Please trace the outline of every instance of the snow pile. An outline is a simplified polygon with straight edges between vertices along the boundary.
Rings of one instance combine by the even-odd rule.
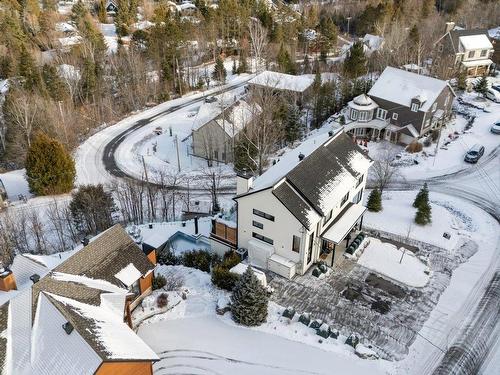
[[[268,87],[273,89],[282,90],[293,91],[301,93],[308,89],[313,83],[313,79],[309,76],[296,76],[277,72],[269,71],[264,71],[249,81],[249,83],[255,85]]]
[[[76,275],[58,272],[53,272],[51,277],[59,281],[73,282],[81,284],[86,286],[90,288],[97,289],[109,292],[125,294],[128,292],[127,290],[119,287],[109,282],[104,280],[94,279],[81,275]]]
[[[413,287],[423,287],[429,282],[429,272],[428,267],[417,258],[412,252],[402,248],[398,249],[395,245],[384,243],[377,239],[371,237],[370,242],[357,262],[363,266],[397,281]]]
[[[135,282],[139,279],[140,279],[142,275],[140,271],[131,263],[128,264],[128,265],[121,270],[116,274],[115,275],[116,278],[122,282],[125,286],[129,287]]]

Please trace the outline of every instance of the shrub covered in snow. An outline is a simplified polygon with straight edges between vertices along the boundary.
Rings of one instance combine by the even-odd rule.
[[[157,304],[158,308],[162,308],[167,306],[168,302],[168,294],[166,293],[161,293],[157,298]]]
[[[205,272],[210,272],[210,268],[212,264],[216,259],[216,255],[206,250],[193,250],[184,252],[182,259],[182,264],[187,267],[195,268]]]
[[[238,274],[228,271],[230,270],[221,264],[214,266],[212,273],[212,277],[211,279],[213,284],[220,288],[225,290],[232,291],[236,283],[240,278]]]
[[[152,286],[153,290],[155,290],[163,288],[166,284],[166,280],[164,276],[160,275],[156,275],[153,277]]]
[[[248,268],[235,285],[231,299],[232,305],[231,310],[234,321],[240,324],[248,326],[257,326],[266,321],[268,310],[268,296],[267,292],[255,275],[251,267]]]

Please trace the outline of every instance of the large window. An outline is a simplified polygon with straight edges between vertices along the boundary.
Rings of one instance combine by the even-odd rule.
[[[340,206],[342,207],[347,201],[349,197],[349,193],[348,193],[342,198]]]
[[[377,118],[384,120],[386,119],[387,114],[387,110],[380,108],[378,108],[377,111]]]
[[[132,284],[129,289],[133,294],[134,296],[134,298],[136,298],[141,295],[140,290],[140,284],[138,279],[137,281]]]
[[[365,122],[371,120],[372,114],[371,116],[372,112],[370,111],[360,111],[359,114],[358,120],[362,122]]]
[[[350,116],[352,120],[357,120],[358,118],[358,110],[354,109],[351,109],[351,111]]]
[[[469,51],[468,56],[468,58],[473,58],[475,55],[475,51]]]
[[[274,241],[272,239],[257,233],[253,232],[252,233],[252,237],[260,240],[269,244],[273,245]]]
[[[257,221],[252,221],[252,225],[257,228],[262,229],[263,229],[264,225],[263,227],[263,224]]]
[[[412,103],[411,106],[411,111],[416,112],[418,111],[419,107],[418,103]]]
[[[363,182],[364,176],[365,175],[362,175],[358,178],[356,186],[357,187]]]
[[[325,219],[324,223],[326,224],[332,217],[333,213],[333,209],[331,210],[330,210],[325,218]]]
[[[361,189],[356,195],[353,200],[353,203],[357,204],[358,203],[361,201],[363,194],[363,189]]]
[[[313,247],[314,241],[314,231],[310,236],[309,238],[309,242],[307,258],[307,264],[309,264],[311,262],[312,258]]]
[[[480,56],[482,57],[486,57],[487,55],[488,50],[481,50]]]
[[[275,217],[269,214],[268,214],[256,209],[253,209],[253,214],[255,214],[255,215],[266,219],[271,221],[275,221]]]
[[[301,240],[299,236],[293,235],[292,240],[292,251],[295,252],[299,253],[300,251],[300,244]]]

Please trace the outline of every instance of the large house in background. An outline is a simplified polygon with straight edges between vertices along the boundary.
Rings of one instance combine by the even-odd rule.
[[[116,225],[93,239],[86,246],[72,252],[66,260],[51,259],[51,263],[44,263],[45,258],[28,255],[17,255],[11,269],[2,273],[16,280],[8,284],[13,290],[31,280],[33,285],[18,291],[1,292],[15,295],[0,307],[0,368],[3,374],[31,375],[78,374],[85,375],[89,374],[152,375],[152,363],[160,358],[131,329],[131,311],[152,289],[153,271],[155,266],[120,226]],[[62,253],[62,258],[66,257],[66,253]]]
[[[436,51],[435,58],[437,60],[448,57],[453,61],[453,68],[466,72],[467,76],[472,77],[480,76],[488,74],[493,63],[494,48],[492,43],[489,38],[487,29],[465,30],[455,26],[454,22],[448,22],[446,25],[445,33],[435,44]]]
[[[446,81],[391,67],[387,67],[380,76],[367,94],[362,94],[352,100],[344,110],[343,114],[345,119],[344,130],[359,138],[370,139],[384,139],[396,143],[408,144],[417,139],[427,134],[432,130],[443,125],[450,115],[454,93]]]
[[[237,247],[247,249],[250,263],[258,267],[269,270],[290,279],[296,274],[304,274],[313,263],[317,262],[322,253],[333,251],[334,256],[340,256],[337,250],[354,227],[361,225],[365,208],[361,204],[368,170],[372,162],[353,141],[351,137],[342,131],[312,137],[305,141],[301,145],[282,156],[279,161],[256,179],[246,176],[239,176],[237,182],[237,195],[234,199],[237,203]]]
[[[192,152],[194,156],[217,162],[229,163],[234,161],[234,147],[240,133],[260,112],[260,108],[256,105],[243,100],[238,100],[226,109],[217,109],[222,112],[215,117],[210,119],[206,122],[195,125],[192,132]],[[199,111],[204,112],[205,107],[218,107],[210,103],[205,103]]]

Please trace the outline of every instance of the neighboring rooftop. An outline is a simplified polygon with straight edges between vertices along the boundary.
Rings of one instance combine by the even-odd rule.
[[[489,39],[487,35],[483,33],[475,35],[459,36],[459,40],[461,44],[466,50],[485,49],[492,49],[493,46]]]
[[[391,67],[386,67],[373,86],[368,93],[369,96],[382,99],[408,107],[410,106],[412,98],[419,96],[427,99],[420,108],[421,111],[428,111],[443,89],[447,86],[447,82],[442,80]]]
[[[313,78],[310,76],[298,76],[281,73],[277,72],[269,71],[264,71],[249,81],[249,84],[252,84],[279,90],[283,90],[296,92],[301,93],[308,89],[313,83]]]

